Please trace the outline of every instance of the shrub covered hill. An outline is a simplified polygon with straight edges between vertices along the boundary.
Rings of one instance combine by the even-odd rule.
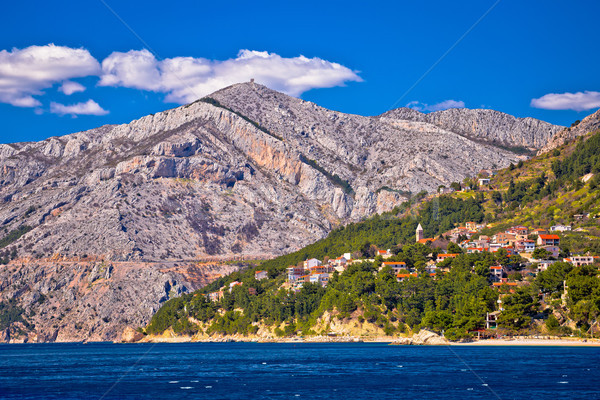
[[[488,185],[478,187],[476,177],[452,185],[456,188],[470,188],[432,197],[418,196],[389,212],[334,230],[327,237],[296,252],[267,261],[256,267],[224,276],[201,290],[167,301],[142,332],[151,335],[167,334],[192,336],[200,340],[223,335],[274,337],[279,336],[339,334],[361,336],[397,336],[425,328],[444,333],[450,341],[468,337],[475,331],[497,334],[515,334],[538,333],[587,336],[594,335],[600,310],[600,282],[597,264],[574,267],[568,257],[579,254],[600,255],[600,230],[597,225],[600,207],[600,132],[586,135],[551,151],[493,174]],[[560,254],[554,258],[542,251],[532,254],[512,254],[511,249],[472,253],[448,239],[453,228],[468,221],[483,226],[470,240],[506,231],[510,226],[523,225],[531,229],[547,229],[554,225],[571,225],[571,231],[560,232]],[[331,273],[325,287],[317,283],[291,284],[285,270],[313,257],[325,262],[345,253],[351,253],[354,262]],[[508,276],[493,286],[490,267],[502,266]],[[420,222],[425,236],[438,239],[426,244],[415,242],[415,230]],[[394,271],[382,262],[404,262],[403,271]],[[538,257],[555,261],[546,269],[541,269]],[[497,315],[497,322],[487,326],[488,312]],[[378,249],[391,249],[384,261]],[[266,271],[266,278],[257,280],[257,271]],[[441,253],[453,253],[456,257],[437,257]],[[457,237],[455,242],[464,242],[464,237]]]

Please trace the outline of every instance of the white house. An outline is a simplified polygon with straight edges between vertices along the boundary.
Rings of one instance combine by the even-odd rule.
[[[555,225],[554,227],[553,225],[550,229],[551,232],[558,232],[571,231],[572,229],[573,228],[569,225]]]
[[[299,278],[305,274],[305,270],[301,267],[291,266],[287,268],[288,281],[290,282],[294,282],[298,280]]]
[[[229,284],[229,292],[231,292],[235,286],[240,286],[244,283],[238,281],[234,281]]]
[[[500,282],[505,272],[504,267],[503,267],[499,265],[497,266],[491,266],[490,269],[490,274],[492,278],[493,282]]]
[[[392,268],[393,272],[396,274],[400,273],[401,270],[406,269],[406,263],[404,262],[382,262],[381,269],[388,266]]]
[[[349,260],[344,257],[344,255],[333,260],[332,263],[337,266],[344,266],[348,261]]]
[[[313,258],[312,258],[305,261],[304,262],[304,268],[307,269],[313,268],[321,265],[321,261],[317,259]]]
[[[255,274],[255,279],[257,280],[268,279],[268,275],[267,271],[256,271]]]
[[[594,264],[595,260],[593,256],[571,256],[571,257],[564,259],[564,261],[569,263],[576,267],[581,266]]]
[[[311,283],[317,283],[321,285],[322,286],[326,286],[328,282],[329,278],[329,274],[325,273],[312,273],[309,278]]]
[[[537,267],[538,272],[544,271],[551,265],[556,262],[558,262],[555,260],[542,260],[538,261],[538,269]]]
[[[502,244],[498,243],[490,243],[489,247],[489,251],[491,252],[495,252],[499,249],[503,247]]]
[[[393,256],[390,249],[386,249],[388,250],[379,250],[377,251],[377,255],[382,256],[382,258],[387,259]]]
[[[520,240],[515,243],[515,250],[519,251],[520,252],[525,252],[529,253],[534,251],[535,249],[535,241],[531,240]]]

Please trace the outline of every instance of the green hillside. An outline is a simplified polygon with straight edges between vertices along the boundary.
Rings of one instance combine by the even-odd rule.
[[[600,255],[600,231],[598,223],[600,214],[600,133],[594,133],[562,147],[501,171],[495,176],[491,178],[490,189],[485,188],[484,194],[486,201],[482,204],[485,210],[487,222],[493,227],[485,233],[490,234],[501,231],[510,226],[519,224],[531,227],[546,228],[555,225],[572,225],[573,231],[562,233],[561,240],[565,248],[573,253],[581,253],[592,252]]]
[[[491,186],[441,196],[422,202],[414,201],[385,214],[335,230],[327,237],[294,253],[266,261],[259,267],[237,272],[220,279],[198,292],[168,301],[155,315],[144,332],[157,335],[171,327],[178,334],[254,334],[262,327],[270,325],[279,336],[325,334],[328,330],[317,322],[326,311],[340,321],[355,320],[376,325],[391,336],[422,328],[444,331],[450,340],[468,336],[470,331],[485,328],[485,315],[502,305],[497,332],[516,333],[590,334],[600,312],[600,283],[597,266],[575,267],[559,261],[540,273],[519,256],[508,257],[504,250],[493,253],[465,254],[453,243],[448,250],[459,255],[437,265],[449,271],[431,276],[425,272],[425,266],[436,259],[439,249],[415,243],[415,228],[421,222],[427,238],[437,236],[467,221],[486,222],[488,227],[481,233],[490,235],[517,224],[535,228],[546,228],[556,224],[572,224],[573,231],[561,233],[561,253],[566,256],[574,252],[600,255],[600,234],[597,217],[600,213],[600,133],[595,133],[556,150],[503,170],[491,179]],[[380,270],[382,259],[353,264],[342,273],[334,272],[325,288],[317,284],[305,283],[299,291],[287,290],[285,268],[311,258],[334,258],[348,252],[354,253],[355,258],[372,258],[376,249],[392,249],[393,257],[385,261],[402,261],[419,275],[398,282],[389,266]],[[512,268],[510,279],[516,286],[491,287],[489,277],[493,264]],[[223,288],[223,299],[213,302],[203,295]],[[256,281],[254,273],[258,269],[268,271],[268,279]],[[563,296],[563,281],[568,285],[568,296]],[[229,291],[229,283],[242,282]]]

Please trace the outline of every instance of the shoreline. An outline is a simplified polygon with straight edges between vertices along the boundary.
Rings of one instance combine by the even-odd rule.
[[[322,336],[303,338],[267,338],[245,337],[228,337],[206,338],[200,339],[189,337],[159,337],[145,338],[135,343],[252,343],[305,344],[318,343],[374,343],[404,346],[454,346],[469,347],[510,346],[551,347],[555,346],[562,347],[566,346],[587,347],[600,347],[600,339],[586,339],[561,337],[533,338],[525,338],[521,337],[510,339],[486,339],[467,342],[427,343],[415,343],[409,344],[401,343],[402,339],[407,339],[409,338],[387,337],[351,337],[347,336],[339,337],[326,337]]]
[[[560,338],[527,338],[505,339],[488,339],[470,342],[466,342],[462,343],[458,342],[449,344],[453,346],[468,346],[472,347],[483,346],[546,346],[548,347],[557,346],[596,347],[600,347],[600,339],[591,339],[569,338],[562,337]]]
[[[268,344],[309,344],[360,343],[386,344],[396,346],[442,346],[465,347],[507,347],[511,346],[518,347],[600,347],[600,339],[558,338],[544,338],[491,339],[477,340],[469,342],[423,343],[401,343],[399,338],[380,337],[376,338],[343,337],[333,338],[326,337],[304,338],[273,339],[261,338],[230,338],[226,337],[200,340],[189,337],[175,337],[167,338],[155,337],[133,342],[115,341],[84,342],[80,341],[42,342],[5,342],[0,345],[21,344],[85,344],[102,343],[125,344],[161,344],[196,343],[245,343]]]

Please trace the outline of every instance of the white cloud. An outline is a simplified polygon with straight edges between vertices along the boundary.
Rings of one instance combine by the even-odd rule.
[[[531,106],[537,108],[553,110],[567,110],[582,111],[600,107],[600,92],[590,91],[584,91],[586,92],[568,93],[550,93],[536,99],[531,99]]]
[[[99,74],[100,66],[97,60],[85,49],[77,49],[49,44],[44,46],[32,46],[22,49],[15,48],[10,51],[4,50],[0,51],[0,102],[7,103],[20,107],[35,107],[42,104],[34,96],[43,94],[42,90],[51,87],[53,84],[73,78]]]
[[[50,107],[50,112],[61,115],[95,115],[99,116],[108,114],[110,111],[105,110],[97,103],[91,99],[86,102],[77,103],[72,105],[66,105],[54,102],[51,102]]]
[[[114,52],[103,60],[100,86],[119,86],[166,93],[166,101],[178,103],[187,103],[234,83],[249,81],[252,77],[258,83],[296,97],[309,89],[341,86],[350,81],[363,81],[355,72],[344,66],[318,58],[308,58],[303,56],[285,58],[273,53],[248,50],[240,50],[236,58],[222,61],[188,57],[177,57],[159,61],[147,50],[132,50],[126,53]]]
[[[457,101],[450,99],[436,104],[430,105],[416,101],[412,101],[405,106],[421,112],[432,112],[449,109],[450,108],[464,108],[466,104],[462,101]]]
[[[70,81],[64,81],[59,90],[62,92],[67,95],[70,95],[77,92],[82,92],[86,90],[85,86],[82,85],[76,82]]]

